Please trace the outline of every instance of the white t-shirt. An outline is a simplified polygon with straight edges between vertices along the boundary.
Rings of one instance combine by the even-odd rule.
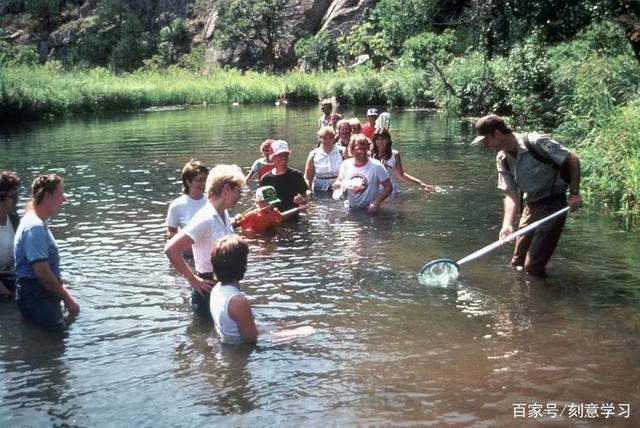
[[[211,292],[210,301],[210,311],[214,322],[215,328],[223,343],[232,344],[239,344],[243,342],[241,334],[236,321],[231,318],[228,312],[228,306],[230,301],[235,295],[243,295],[238,288],[233,285],[220,283],[215,285]]]
[[[15,231],[8,215],[6,216],[6,225],[0,225],[0,273],[9,273],[15,271],[14,260],[14,245]]]
[[[331,151],[327,154],[322,147],[315,148],[310,154],[314,165],[314,178],[313,187],[314,191],[325,191],[330,190],[330,187],[337,177],[343,158],[341,150],[336,146],[334,145]]]
[[[192,219],[183,230],[184,234],[190,237],[194,242],[192,249],[196,271],[199,273],[209,273],[213,271],[211,261],[211,253],[216,240],[218,240],[225,236],[233,234],[234,232],[228,212],[225,209],[223,219],[218,213],[211,203],[206,203],[204,207],[198,211]]]
[[[359,181],[365,190],[355,192],[351,190],[347,191],[348,202],[350,208],[368,208],[371,203],[377,198],[380,192],[381,183],[389,179],[389,175],[384,166],[378,160],[372,159],[368,159],[367,163],[360,167],[356,167],[354,158],[346,159],[341,165],[338,179],[344,183],[348,181]]]
[[[206,205],[207,199],[205,196],[197,200],[193,199],[187,195],[184,194],[172,201],[169,207],[166,222],[166,227],[179,228],[184,228],[197,212]]]
[[[392,156],[387,160],[382,161],[383,165],[387,168],[388,173],[389,173],[392,185],[392,193],[400,193],[401,191],[399,182],[395,171],[397,164],[397,155],[398,151],[392,149]]]

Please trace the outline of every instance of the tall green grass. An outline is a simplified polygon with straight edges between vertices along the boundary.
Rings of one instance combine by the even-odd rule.
[[[316,102],[320,97],[335,96],[342,103],[407,105],[414,101],[418,92],[417,88],[421,79],[421,73],[416,71],[388,72],[375,75],[368,71],[341,72],[334,74],[309,74],[294,72],[282,75],[271,75],[260,73],[229,70],[219,70],[206,75],[201,75],[177,68],[118,75],[104,69],[64,71],[52,64],[41,66],[17,66],[0,68],[0,120],[17,117],[30,118],[57,116],[74,113],[108,110],[123,110],[154,106],[185,104],[220,103],[268,103],[284,99],[291,102]]]
[[[581,159],[583,195],[587,201],[614,211],[629,213],[639,213],[637,199],[640,195],[640,97],[636,100],[623,107],[614,107],[605,113],[573,122],[566,122],[558,130],[566,135],[580,135],[573,146]]]

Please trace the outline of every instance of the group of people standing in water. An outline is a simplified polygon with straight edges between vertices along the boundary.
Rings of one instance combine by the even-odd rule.
[[[182,170],[182,195],[170,203],[166,221],[167,242],[163,250],[172,265],[191,285],[191,307],[197,315],[212,321],[223,344],[256,343],[258,334],[250,304],[239,288],[247,268],[249,248],[245,240],[234,232],[234,226],[250,232],[261,232],[285,220],[294,220],[307,209],[314,195],[331,194],[334,199],[344,199],[349,208],[376,212],[384,200],[399,189],[398,180],[414,183],[430,193],[435,188],[406,173],[403,168],[400,153],[392,147],[388,114],[379,115],[376,109],[369,109],[367,125],[361,127],[353,120],[346,121],[333,116],[331,102],[322,102],[323,116],[318,120],[317,143],[307,156],[304,173],[289,167],[290,148],[285,140],[268,139],[259,146],[263,157],[254,162],[247,174],[237,165],[218,165],[210,170],[196,160],[189,161]],[[13,172],[3,171],[0,175],[0,297],[13,296],[22,315],[27,319],[48,328],[64,328],[61,301],[72,316],[78,314],[80,306],[62,281],[58,246],[47,224],[48,220],[57,214],[66,197],[62,178],[54,174],[37,176],[31,185],[32,199],[22,220],[15,215],[21,179]],[[580,164],[576,155],[544,135],[514,133],[499,116],[489,115],[476,122],[477,137],[472,144],[498,150],[499,188],[505,191],[505,211],[501,238],[513,231],[521,200],[524,208],[519,228],[567,204],[574,210],[583,205],[579,194]],[[512,263],[533,275],[544,276],[544,268],[557,244],[564,222],[562,218],[518,240]],[[229,213],[241,199],[243,188],[255,178],[260,182],[255,195],[255,207],[233,217]],[[565,164],[569,173],[565,178],[558,171]],[[568,184],[570,188],[569,202],[565,195]]]
[[[323,124],[320,118],[317,146],[311,150],[306,160],[304,173],[289,166],[290,149],[286,140],[268,139],[260,145],[261,158],[255,161],[246,176],[237,165],[218,165],[210,171],[199,162],[191,159],[182,170],[183,195],[170,204],[166,223],[168,240],[164,252],[176,270],[187,279],[192,288],[191,305],[194,312],[205,319],[213,319],[215,328],[224,343],[256,342],[257,332],[250,305],[238,286],[246,271],[248,247],[241,236],[234,234],[234,226],[250,232],[261,232],[285,220],[297,219],[300,212],[307,209],[314,195],[333,194],[340,200],[345,194],[349,208],[375,212],[383,201],[394,191],[398,191],[397,178],[411,181],[432,192],[434,188],[403,171],[399,153],[391,148],[391,137],[388,129],[380,127],[373,131],[373,141],[356,129],[344,129],[345,122],[337,121],[338,132],[330,125]],[[255,195],[255,207],[233,217],[229,213],[240,199],[243,188],[255,178],[260,182]],[[369,109],[372,124],[378,116],[376,109]],[[187,260],[189,255],[193,257],[193,269]]]

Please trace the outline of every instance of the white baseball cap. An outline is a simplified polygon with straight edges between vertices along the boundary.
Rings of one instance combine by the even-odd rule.
[[[283,140],[274,140],[271,144],[271,148],[272,152],[271,156],[275,156],[282,153],[290,153],[289,147],[287,142]]]

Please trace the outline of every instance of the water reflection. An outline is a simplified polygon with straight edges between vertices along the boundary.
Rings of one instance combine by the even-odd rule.
[[[66,363],[65,352],[67,332],[49,332],[25,323],[18,317],[11,316],[5,311],[10,309],[3,304],[3,324],[2,344],[0,351],[3,369],[2,403],[11,403],[0,407],[0,419],[15,426],[24,426],[38,424],[47,424],[53,421],[71,423],[76,405],[68,400],[71,379],[69,379],[70,370]],[[21,373],[29,373],[25,378]]]
[[[638,387],[640,304],[638,291],[640,240],[612,218],[584,210],[569,219],[558,248],[548,267],[552,278],[537,284],[507,266],[511,250],[506,247],[465,266],[453,288],[427,288],[419,284],[415,274],[427,261],[445,256],[455,260],[497,239],[502,197],[496,188],[491,156],[468,148],[466,124],[425,112],[393,112],[392,132],[408,170],[447,191],[429,195],[408,186],[399,197],[386,200],[377,216],[347,212],[339,202],[320,197],[298,223],[287,223],[266,234],[246,237],[251,246],[250,265],[243,285],[260,324],[272,330],[311,326],[315,334],[282,342],[268,337],[252,352],[228,352],[213,338],[211,329],[193,319],[188,305],[189,285],[171,269],[163,253],[163,226],[168,202],[178,196],[180,167],[193,156],[212,166],[223,161],[249,167],[261,142],[270,135],[288,140],[293,152],[292,167],[303,168],[304,155],[315,146],[316,108],[222,107],[142,113],[34,124],[2,133],[0,140],[5,162],[27,182],[47,168],[62,174],[71,197],[51,226],[61,249],[63,274],[82,304],[82,313],[60,346],[23,333],[22,321],[11,306],[0,305],[1,400],[0,419],[20,425],[193,425],[205,423],[240,425],[292,424],[513,426],[512,403],[556,400],[640,403]],[[253,204],[248,190],[237,208],[238,213]],[[584,421],[564,419],[562,425],[585,425]]]

